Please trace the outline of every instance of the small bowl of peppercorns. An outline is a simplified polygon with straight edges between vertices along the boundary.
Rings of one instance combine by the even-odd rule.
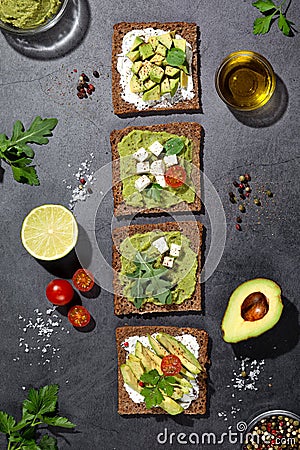
[[[294,413],[282,410],[272,410],[261,414],[254,418],[248,425],[246,433],[244,438],[244,442],[242,446],[242,450],[261,450],[265,449],[282,450],[293,450],[291,449],[300,450],[300,417]]]

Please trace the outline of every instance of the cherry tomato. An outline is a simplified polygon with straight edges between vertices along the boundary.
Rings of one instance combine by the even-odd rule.
[[[72,280],[74,285],[79,291],[86,292],[90,291],[93,288],[94,284],[94,278],[92,274],[92,273],[85,269],[82,269],[82,268],[77,270],[73,276]]]
[[[179,374],[182,368],[182,365],[180,359],[175,355],[169,354],[171,355],[164,356],[161,363],[161,369],[163,373],[164,376],[173,376]]]
[[[91,317],[89,311],[84,307],[79,305],[75,305],[69,310],[68,314],[68,318],[71,324],[76,327],[84,327],[89,324]]]
[[[55,305],[59,306],[68,304],[72,300],[74,293],[73,287],[67,280],[59,279],[53,279],[47,286],[46,291],[46,295],[49,301]]]
[[[182,166],[178,165],[174,165],[176,166],[172,166],[166,171],[165,176],[165,180],[168,185],[172,188],[177,188],[181,186],[185,183],[187,175],[185,170]]]

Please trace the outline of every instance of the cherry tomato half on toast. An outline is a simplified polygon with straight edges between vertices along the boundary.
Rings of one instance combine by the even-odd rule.
[[[94,277],[91,272],[90,273],[87,269],[79,268],[75,273],[72,278],[72,281],[74,285],[79,291],[83,292],[87,292],[91,290],[93,288],[94,284]]]
[[[168,186],[172,188],[178,188],[184,184],[186,180],[187,176],[185,169],[182,166],[178,165],[174,165],[176,166],[172,166],[166,171],[165,176],[165,180]]]
[[[161,363],[161,369],[163,373],[164,376],[173,376],[179,374],[182,368],[182,365],[180,359],[175,355],[169,354],[171,355],[164,356]]]
[[[68,318],[71,324],[75,327],[84,327],[88,325],[91,319],[91,317],[89,311],[83,306],[79,305],[75,305],[69,310],[68,314]]]
[[[67,280],[59,279],[54,279],[47,285],[46,290],[46,295],[49,301],[53,304],[59,306],[65,305],[69,303],[72,299],[74,295],[74,291],[72,286]]]

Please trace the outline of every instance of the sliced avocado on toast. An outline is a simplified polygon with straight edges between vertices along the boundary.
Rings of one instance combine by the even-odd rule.
[[[183,366],[191,373],[196,375],[200,373],[203,369],[199,362],[191,352],[182,344],[173,337],[165,333],[159,333],[156,337],[157,341],[162,345],[172,354],[176,355],[180,360]]]

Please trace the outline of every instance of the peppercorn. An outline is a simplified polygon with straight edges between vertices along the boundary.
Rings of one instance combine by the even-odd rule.
[[[90,91],[95,91],[95,89],[94,85],[90,83],[89,85],[88,83],[88,89],[92,90]]]
[[[87,91],[88,95],[92,95],[92,91],[93,92],[91,89],[87,89]]]
[[[241,175],[239,178],[239,180],[243,183],[245,180],[245,176]]]
[[[236,224],[235,228],[237,229],[235,230],[241,231],[241,226],[238,224]]]
[[[96,70],[94,70],[93,73],[93,75],[95,78],[99,78],[100,76],[99,72]]]
[[[236,219],[237,224],[238,223],[242,223],[242,219],[239,215]]]
[[[235,187],[239,187],[239,183],[235,180],[234,179],[233,184]]]
[[[273,198],[273,193],[269,190],[267,190],[266,193],[267,196],[271,198],[272,196]]]
[[[251,177],[249,173],[246,173],[244,176],[246,181],[248,182],[251,181]]]
[[[248,192],[246,192],[245,195],[248,199],[250,197],[250,193]]]
[[[146,385],[141,381],[139,381],[139,386],[143,387]]]
[[[261,204],[260,200],[257,198],[254,199],[254,204],[258,206],[262,205]]]
[[[229,195],[230,197],[234,197],[234,193],[231,191],[230,190]]]
[[[243,190],[244,189],[244,185],[245,184],[241,183],[239,184],[239,188]]]
[[[245,198],[247,197],[243,194],[240,194],[240,198],[243,200],[247,199]]]
[[[79,181],[80,181],[80,183],[84,185],[86,182],[85,178],[81,177]]]
[[[246,371],[242,371],[241,374],[242,377],[245,378],[247,377],[247,375]]]
[[[234,204],[238,203],[237,202],[237,200],[235,196],[231,197],[230,198],[230,202]]]
[[[248,186],[245,188],[246,192],[251,192],[251,188]]]
[[[243,213],[244,213],[246,209],[244,205],[242,204],[239,205],[239,210]]]
[[[129,343],[128,342],[124,342],[124,347],[129,347]]]

